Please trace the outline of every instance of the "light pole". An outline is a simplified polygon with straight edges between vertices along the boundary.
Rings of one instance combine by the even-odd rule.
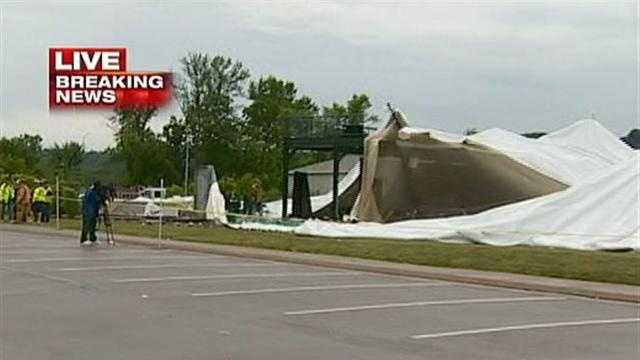
[[[60,231],[60,196],[59,177],[57,176],[55,177],[56,183],[56,229]]]
[[[189,165],[190,156],[191,136],[187,134],[185,142],[185,160],[184,181],[184,195],[186,196],[188,193],[188,187],[189,173],[190,163]]]

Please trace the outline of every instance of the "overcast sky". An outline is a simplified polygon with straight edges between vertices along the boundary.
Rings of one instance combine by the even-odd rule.
[[[407,115],[411,125],[461,133],[467,126],[482,129],[500,127],[519,132],[557,129],[592,115],[619,136],[639,125],[638,94],[639,1],[549,1],[509,2],[495,1],[403,2],[395,4],[368,2],[346,4],[342,1],[288,2],[231,2],[191,3],[175,1],[174,5],[149,3],[53,4],[1,4],[0,128],[4,137],[24,133],[41,134],[47,143],[84,139],[89,148],[101,149],[112,144],[112,132],[106,125],[107,113],[85,112],[48,113],[47,50],[55,46],[127,47],[129,51],[129,70],[179,70],[178,60],[191,50],[224,55],[243,61],[255,77],[272,74],[295,82],[302,94],[310,95],[319,105],[345,100],[357,91],[371,96],[375,112],[386,120],[385,102],[390,102]],[[159,130],[171,113],[177,112],[175,106],[164,110],[152,124]]]

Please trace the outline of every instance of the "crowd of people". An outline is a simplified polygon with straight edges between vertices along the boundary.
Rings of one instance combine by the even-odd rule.
[[[15,224],[28,223],[46,223],[50,221],[54,198],[54,192],[47,180],[41,179],[30,181],[17,176],[0,175],[0,222],[10,222]],[[97,223],[103,208],[113,195],[113,189],[96,182],[82,195],[82,222],[81,245],[89,245],[97,243],[96,232]]]
[[[53,190],[46,180],[36,180],[31,183],[20,177],[11,177],[4,175],[0,177],[0,222],[25,223],[29,222],[40,223],[48,223],[50,220],[54,196]]]

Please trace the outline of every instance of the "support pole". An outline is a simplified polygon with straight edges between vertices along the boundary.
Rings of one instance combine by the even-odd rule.
[[[333,156],[333,205],[334,209],[333,210],[333,214],[334,220],[339,221],[340,219],[340,213],[338,192],[339,174],[340,155],[336,149],[334,149]]]
[[[59,183],[59,179],[57,175],[56,178],[56,229],[60,231],[60,198]]]
[[[190,166],[189,162],[190,152],[190,141],[188,137],[187,138],[186,143],[185,160],[184,181],[184,195],[187,196],[188,194],[188,183]]]
[[[283,134],[283,142],[282,165],[282,207],[281,205],[282,213],[282,219],[286,218],[288,213],[288,178],[289,158],[290,154],[289,149],[289,119],[285,117],[283,125],[284,129]]]
[[[288,213],[288,177],[289,157],[290,153],[289,153],[285,140],[285,145],[283,153],[282,170],[282,218],[286,218]]]
[[[359,167],[360,187],[360,191],[363,187],[364,177],[364,157],[362,156],[360,156],[359,161]]]
[[[160,212],[159,210],[159,221],[158,236],[158,240],[162,241],[162,220],[163,222],[162,212],[163,208],[162,207],[163,204],[161,200],[159,203]],[[164,188],[164,179],[161,179],[160,182],[160,188]],[[163,198],[161,195],[160,199],[162,200]]]

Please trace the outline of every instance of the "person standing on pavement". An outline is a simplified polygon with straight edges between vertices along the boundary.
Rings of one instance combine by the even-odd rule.
[[[6,176],[3,176],[0,180],[0,222],[4,222],[5,218],[5,213],[7,206],[8,202],[8,198],[6,195],[9,186],[9,182]]]
[[[105,204],[101,183],[96,181],[93,186],[86,191],[83,197],[82,204],[82,229],[80,241],[81,245],[90,245],[95,244],[97,239],[96,234],[97,221],[101,207]]]
[[[50,221],[51,212],[53,201],[53,194],[54,196],[53,190],[49,184],[47,180],[44,180],[43,185],[45,192],[44,202],[43,207],[42,222],[45,223],[49,223]]]
[[[7,185],[7,182],[5,176],[1,176],[3,177],[0,177],[0,222],[3,222],[4,220],[5,202],[5,198],[4,193],[5,195],[5,189]]]
[[[44,186],[42,186],[42,181],[37,181],[37,186],[33,191],[33,203],[32,208],[34,216],[34,222],[39,223],[41,222],[44,215],[44,206],[46,199],[46,191]]]
[[[8,222],[15,221],[16,199],[16,195],[15,180],[13,177],[9,179],[5,188],[5,204],[6,208],[5,209]]]
[[[18,186],[16,190],[16,217],[15,219],[16,223],[20,223],[27,222],[28,217],[30,212],[31,202],[31,190],[23,179],[18,179]]]

